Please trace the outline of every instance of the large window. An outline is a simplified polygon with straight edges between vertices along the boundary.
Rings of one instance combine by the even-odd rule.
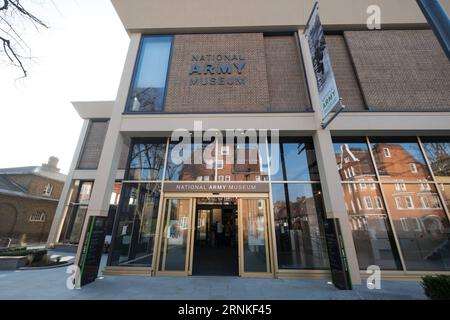
[[[144,36],[141,41],[140,51],[135,68],[134,78],[132,84],[126,109],[127,112],[162,112],[164,108],[164,102],[167,76],[168,72],[171,48],[172,44],[172,36]]]
[[[118,213],[116,218],[112,252],[110,256],[110,265],[116,266],[120,265],[135,266],[151,266],[152,262],[158,212],[160,195],[160,183],[124,183],[122,190],[122,199]]]
[[[322,225],[323,215],[319,176],[312,140],[308,138],[295,138],[281,139],[281,148],[275,141],[268,143],[265,137],[255,140],[251,137],[234,137],[234,142],[216,140],[214,134],[210,141],[197,141],[195,135],[182,138],[180,141],[145,139],[132,141],[127,179],[123,184],[122,196],[115,224],[115,238],[110,265],[132,265],[149,266],[153,255],[154,229],[158,210],[159,187],[163,181],[166,186],[177,181],[185,181],[203,183],[208,181],[227,182],[239,181],[243,182],[272,183],[278,260],[280,269],[328,269],[327,252]],[[151,205],[146,207],[142,204],[144,198],[151,199]],[[373,199],[372,207],[379,205],[379,200]]]
[[[450,270],[450,228],[448,216],[448,190],[446,183],[450,183],[448,172],[449,147],[448,142],[440,138],[395,138],[375,137],[373,138],[335,138],[334,145],[338,167],[341,176],[347,209],[351,225],[360,267],[363,269],[372,263],[378,265],[383,269],[403,268],[407,270]],[[366,166],[366,170],[357,170],[362,165]],[[367,188],[367,181],[375,188]],[[356,168],[354,176],[351,167]],[[366,200],[370,198],[371,206]]]
[[[162,179],[166,147],[166,139],[154,139],[143,142],[135,141],[132,145],[129,163],[129,168],[127,176],[127,180],[142,180],[157,181]]]
[[[322,226],[323,215],[321,194],[319,184],[286,184],[274,183],[272,186],[272,192],[275,221],[275,234],[277,247],[278,267],[281,269],[328,269],[328,263],[327,250]]]

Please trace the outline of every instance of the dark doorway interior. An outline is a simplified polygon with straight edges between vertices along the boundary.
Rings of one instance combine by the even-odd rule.
[[[236,201],[228,199],[221,198],[215,199],[214,203],[208,204],[207,201],[198,202],[196,210],[196,222],[194,246],[193,267],[193,275],[221,275],[238,276],[237,215],[237,208]]]

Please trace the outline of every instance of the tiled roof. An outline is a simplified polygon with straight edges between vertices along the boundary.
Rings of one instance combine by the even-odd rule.
[[[2,176],[0,173],[0,190],[3,190],[15,192],[26,193],[27,191],[26,189],[22,187],[10,180],[7,176]]]
[[[58,172],[46,170],[46,169],[40,166],[26,166],[28,167],[24,167],[8,168],[0,169],[0,175],[10,175],[14,174],[21,175],[25,175],[29,174],[36,175],[55,180],[59,181],[64,182],[67,176],[63,174]]]

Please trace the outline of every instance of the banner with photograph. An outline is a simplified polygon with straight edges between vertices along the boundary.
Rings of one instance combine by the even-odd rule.
[[[324,119],[334,108],[339,101],[339,96],[332,67],[331,64],[328,50],[326,44],[323,30],[319,16],[319,9],[318,2],[316,2],[310,17],[304,31],[304,34],[308,42],[319,92],[323,116]]]

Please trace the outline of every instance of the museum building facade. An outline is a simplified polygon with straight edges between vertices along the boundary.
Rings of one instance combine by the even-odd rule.
[[[361,1],[355,6],[352,1],[320,1],[321,18],[339,93],[346,108],[324,129],[311,55],[303,32],[313,1],[228,1],[226,5],[240,9],[228,11],[215,2],[199,0],[185,1],[181,4],[156,0],[112,0],[113,4],[131,38],[116,101],[73,102],[84,123],[69,175],[63,191],[49,239],[49,245],[68,243],[77,244],[87,231],[87,216],[109,216],[108,239],[110,246],[106,274],[180,275],[229,275],[255,277],[329,277],[331,271],[323,224],[328,217],[339,220],[350,276],[357,284],[369,266],[378,265],[386,277],[416,277],[430,273],[450,273],[450,64],[415,1],[403,1],[402,11],[390,1]],[[384,13],[381,30],[368,30],[366,26],[366,7],[376,2]],[[449,9],[450,1],[442,1]]]

